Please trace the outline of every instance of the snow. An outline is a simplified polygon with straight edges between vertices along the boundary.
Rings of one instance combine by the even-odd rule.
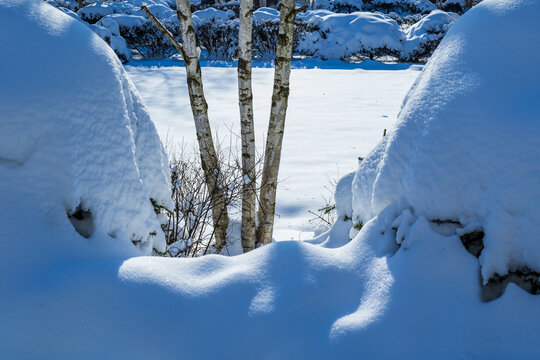
[[[295,62],[291,77],[291,88],[277,196],[277,214],[274,234],[277,240],[308,238],[313,236],[313,226],[308,222],[311,217],[307,210],[315,211],[324,205],[321,195],[332,195],[324,188],[330,185],[328,179],[336,179],[357,168],[357,158],[368,154],[371,148],[382,138],[384,128],[389,129],[395,121],[402,99],[418,75],[421,66],[406,64],[387,65],[370,61],[360,64],[348,64],[341,62],[309,61]],[[157,62],[130,62],[138,66],[126,66],[127,71],[143,97],[162,140],[172,150],[183,142],[189,150],[196,140],[194,126],[187,92],[184,68],[169,61],[165,66],[149,66]],[[202,63],[202,73],[210,119],[216,138],[227,144],[231,132],[240,134],[236,68],[209,66],[215,63]],[[254,110],[257,149],[262,154],[269,116],[273,79],[273,68],[253,68]],[[349,66],[349,70],[337,69]],[[337,115],[334,109],[341,109]]]
[[[176,11],[174,11],[171,7],[161,3],[157,3],[155,4],[148,4],[147,7],[150,12],[159,19],[165,18],[176,15]]]
[[[540,101],[538,102],[540,70],[534,63],[523,63],[516,67],[514,59],[540,54],[540,32],[529,29],[540,10],[540,3],[534,1],[512,0],[508,1],[486,1],[474,8],[452,27],[407,96],[396,128],[360,166],[354,182],[354,217],[366,222],[387,206],[403,199],[416,215],[431,219],[459,221],[464,227],[481,227],[485,230],[484,249],[480,258],[484,283],[495,274],[503,275],[523,266],[540,270],[540,249],[535,234],[539,233],[540,197],[538,179],[540,172],[540,155],[538,147]]]
[[[101,23],[102,20],[107,21],[106,19],[109,19],[113,21],[119,25],[117,26],[129,28],[140,26],[150,21],[145,16],[137,15],[114,14],[108,15],[102,18]]]
[[[64,230],[66,239],[78,243],[87,241],[76,234],[68,216],[78,211],[89,212],[83,219],[76,219],[84,214],[75,215],[71,220],[82,227],[80,231],[98,244],[114,243],[128,253],[133,253],[131,241],[137,242],[143,253],[149,254],[153,248],[163,249],[164,238],[150,199],[154,199],[159,204],[170,205],[167,160],[153,124],[134,87],[111,49],[82,23],[42,2],[3,0],[1,4],[0,24],[11,31],[2,31],[0,42],[11,52],[2,52],[0,59],[0,75],[3,85],[0,90],[2,117],[0,124],[0,190],[2,197],[0,212],[4,221],[16,228],[24,229],[26,220],[33,219],[38,223],[42,220]],[[41,235],[48,242],[55,242],[54,238],[49,239],[46,231]],[[31,226],[28,235],[39,236]],[[37,62],[33,54],[43,54]],[[7,233],[11,238],[15,233]],[[51,244],[51,248],[61,246]]]
[[[271,8],[262,7],[254,11],[253,16],[253,23],[268,21],[279,21],[279,11],[275,9]]]
[[[107,16],[100,19],[97,23],[97,24],[106,28],[110,31],[112,35],[119,36],[120,36],[119,26],[117,22],[111,16]]]
[[[540,299],[511,284],[499,299],[485,303],[478,272],[507,263],[509,253],[522,264],[537,259],[538,201],[539,70],[535,62],[516,63],[509,53],[521,59],[540,53],[535,20],[540,12],[537,0],[486,0],[458,20],[407,96],[397,126],[360,165],[352,180],[349,174],[338,184],[338,212],[365,220],[362,228],[350,239],[342,232],[356,220],[337,222],[325,242],[330,245],[345,239],[346,245],[335,248],[294,241],[277,242],[243,255],[231,257],[213,255],[192,259],[137,256],[125,230],[139,231],[145,236],[157,221],[147,198],[167,196],[165,160],[155,130],[137,94],[111,50],[83,24],[40,1],[0,0],[0,29],[0,42],[13,51],[0,53],[0,74],[5,86],[0,88],[0,244],[0,359],[289,359],[536,359],[539,345]],[[405,71],[296,69],[291,83],[304,91],[304,95],[292,88],[289,127],[289,158],[292,146],[328,139],[329,153],[339,155],[349,135],[358,146],[366,146],[359,128],[340,126],[340,146],[336,146],[335,122],[355,123],[376,100],[377,80],[413,75]],[[465,249],[457,233],[439,227],[436,218],[459,220],[464,227],[484,226],[486,246],[479,261]],[[72,229],[65,208],[83,197],[96,219],[94,235],[85,240]],[[237,86],[224,67],[213,72],[203,68],[210,92]],[[315,154],[309,168],[304,161],[295,165],[308,174],[302,184],[308,187],[325,163]],[[293,126],[304,110],[313,107],[311,128],[297,132]],[[177,68],[159,68],[167,82],[176,82]],[[267,68],[255,71],[255,90],[264,82]],[[112,223],[120,227],[115,240],[106,235]],[[185,98],[171,93],[161,101],[175,103]],[[406,234],[398,247],[393,224]],[[382,95],[398,87],[379,86]],[[149,69],[130,68],[132,75]]]
[[[225,21],[230,19],[230,12],[220,11],[222,10],[217,10],[213,8],[209,8],[197,11],[193,13],[193,19],[194,23],[198,22],[207,21]]]

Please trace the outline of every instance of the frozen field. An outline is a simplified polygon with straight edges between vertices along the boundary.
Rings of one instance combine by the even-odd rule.
[[[395,121],[403,98],[422,68],[417,65],[387,65],[368,62],[370,65],[357,65],[337,64],[348,69],[321,69],[317,68],[293,69],[291,77],[291,89],[284,142],[277,198],[277,215],[274,234],[276,240],[312,238],[314,228],[308,221],[313,216],[307,211],[319,209],[324,203],[322,196],[329,197],[329,179],[335,179],[357,169],[357,157],[366,155],[382,137],[384,129],[390,129]],[[164,143],[177,144],[184,142],[190,149],[195,142],[195,131],[187,91],[184,68],[180,66],[149,66],[150,63],[141,62],[126,68],[149,109],[153,120]],[[210,121],[220,139],[228,143],[230,132],[239,133],[239,118],[236,67],[207,67],[203,65],[203,78],[209,109]],[[263,149],[269,113],[273,78],[273,68],[253,68],[254,107],[258,146],[259,150]]]

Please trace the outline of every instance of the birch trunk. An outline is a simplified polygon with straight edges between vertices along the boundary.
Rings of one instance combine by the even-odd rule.
[[[261,182],[260,201],[258,216],[257,243],[267,244],[272,241],[277,183],[281,153],[289,91],[289,81],[291,65],[294,24],[296,13],[294,0],[280,0],[280,22],[277,43],[273,92],[271,110],[265,150],[264,168]]]
[[[208,107],[204,95],[201,71],[200,65],[198,59],[199,56],[197,46],[189,0],[177,0],[177,14],[181,27],[181,33],[183,44],[183,54],[187,77],[187,81],[190,100],[199,146],[202,167],[205,174],[207,188],[211,196],[212,213],[216,244],[216,252],[219,254],[226,244],[226,236],[228,224],[228,217],[226,205],[226,197],[223,184],[220,184],[220,170],[217,156],[213,141],[208,115]]]
[[[255,160],[255,142],[253,112],[252,78],[252,34],[253,0],[240,0],[239,30],[238,82],[242,148],[242,169],[243,175],[241,240],[244,253],[255,249],[256,237],[256,183]]]

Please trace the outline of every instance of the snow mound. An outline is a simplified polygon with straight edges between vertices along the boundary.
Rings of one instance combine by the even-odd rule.
[[[133,253],[133,242],[147,255],[154,249],[164,249],[165,241],[151,199],[158,205],[170,205],[167,158],[151,119],[139,96],[110,47],[82,23],[41,1],[0,0],[0,42],[7,51],[0,53],[0,109],[0,194],[0,217],[4,232],[1,239],[12,238],[14,243],[7,253],[25,253],[16,246],[33,246],[15,241],[23,228],[34,245],[48,243],[51,249],[67,246],[62,239],[70,239],[71,243],[93,243],[112,248],[121,248],[124,253]],[[52,236],[57,231],[64,235],[56,241]]]
[[[415,216],[434,221],[460,224],[462,234],[478,229],[484,230],[484,248],[480,256],[484,284],[495,274],[502,275],[526,267],[536,271],[540,271],[540,188],[537,183],[540,176],[540,148],[538,140],[540,133],[540,68],[533,62],[516,63],[515,59],[524,59],[540,55],[540,35],[535,24],[540,12],[540,2],[533,0],[487,0],[471,10],[451,28],[407,96],[399,116],[399,124],[360,165],[353,183],[353,221],[365,223],[389,206],[397,205],[403,210],[409,209]]]

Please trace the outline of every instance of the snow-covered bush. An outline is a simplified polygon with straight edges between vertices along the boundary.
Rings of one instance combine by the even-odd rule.
[[[192,13],[210,8],[213,8],[217,10],[226,11],[230,10],[234,12],[238,17],[239,12],[240,4],[238,0],[228,1],[224,2],[212,0],[204,0],[202,1],[191,1],[191,7]]]
[[[140,15],[144,16],[144,12],[140,9],[142,5],[146,5],[151,12],[158,18],[166,18],[175,14],[175,12],[168,3],[162,0],[140,0],[118,1],[112,1],[95,2],[81,9],[77,13],[81,18],[81,19],[91,24],[96,22],[104,16],[115,14],[136,15]]]
[[[137,15],[124,15],[117,14],[106,16],[117,22],[120,33],[127,43],[129,47],[133,49],[143,58],[164,58],[169,57],[177,53],[177,51],[169,40],[165,36],[150,20],[143,16]],[[162,21],[165,26],[172,32],[179,41],[180,39],[180,30],[176,15]],[[169,21],[170,18],[174,21]]]
[[[449,13],[439,10],[435,10],[415,24],[410,27],[406,32],[406,37],[400,57],[404,61],[408,61],[417,62],[428,58],[437,47],[444,36],[450,27],[459,17],[456,13]]]
[[[125,255],[139,253],[133,243],[145,254],[150,254],[152,249],[165,250],[165,240],[152,203],[162,206],[171,206],[167,159],[154,126],[134,87],[111,48],[83,23],[65,14],[42,1],[24,0],[0,0],[0,43],[11,51],[0,53],[0,75],[3,85],[0,89],[0,175],[2,242],[6,236],[14,242],[9,252],[23,254],[34,261],[41,257],[48,260],[56,253],[70,254],[79,253],[77,249],[114,249]],[[27,55],[29,50],[42,55],[38,61]]]
[[[311,9],[322,9],[327,10],[338,13],[350,13],[363,10],[362,9],[363,4],[362,0],[313,0],[311,4]]]
[[[393,12],[397,13],[403,16],[410,14],[426,14],[432,11],[438,9],[433,3],[428,0],[364,0],[364,10],[370,11],[374,11],[386,13]]]
[[[196,34],[199,46],[205,49],[206,53],[202,57],[210,59],[218,59],[231,60],[235,55],[238,44],[238,32],[239,24],[238,19],[234,19],[235,14],[232,10],[224,11],[210,8],[193,13],[193,20]]]
[[[279,26],[279,11],[272,8],[260,8],[253,13],[253,40],[252,40],[255,57],[266,60],[271,59],[275,56],[277,37]],[[293,36],[293,52],[301,52],[299,45],[302,40],[310,33],[317,29],[317,25],[305,19],[301,13],[295,18],[295,30]],[[317,13],[324,10],[316,10]]]
[[[276,49],[276,42],[279,25],[279,11],[271,8],[260,8],[253,13],[253,29],[252,33],[253,37],[252,42],[253,49],[257,57],[264,59],[270,59],[274,56]]]
[[[73,11],[68,8],[60,6],[58,6],[57,9],[61,11],[78,21],[82,21],[78,15]],[[52,3],[53,6],[56,6],[56,4]]]
[[[442,5],[441,9],[448,12],[454,12],[460,14],[461,14],[465,11],[467,7],[467,3],[466,0],[446,0]]]
[[[420,14],[410,14],[412,15],[407,15],[404,17],[399,17],[399,16],[395,18],[393,17],[403,28],[404,24],[405,26],[409,26],[421,20],[423,16]],[[389,17],[391,13],[390,12]]]
[[[297,48],[301,53],[326,59],[345,59],[353,57],[366,57],[373,58],[385,55],[391,55],[398,56],[401,49],[401,43],[403,39],[403,33],[396,21],[384,15],[364,12],[358,12],[350,14],[336,14],[323,11],[313,11],[299,17],[315,26],[319,29],[306,35]]]
[[[108,17],[104,17],[99,21],[95,24],[89,25],[89,27],[107,43],[113,50],[121,61],[125,64],[130,58],[130,51],[127,46],[125,39],[120,35],[119,26],[112,18]]]
[[[138,13],[141,10],[131,3],[124,1],[116,2],[118,1],[106,1],[102,2],[97,2],[89,5],[79,10],[77,13],[81,19],[91,24],[95,23],[105,16],[113,14],[126,14],[130,15]]]
[[[46,0],[48,3],[55,7],[68,9],[72,11],[77,11],[79,8],[79,3],[75,0]]]
[[[479,256],[483,283],[487,284],[511,273],[529,274],[540,271],[540,246],[538,241],[540,212],[540,149],[538,140],[540,136],[540,71],[536,63],[525,63],[515,66],[515,60],[540,55],[540,34],[534,24],[540,12],[540,2],[533,0],[507,0],[503,1],[485,1],[467,13],[452,27],[405,99],[397,127],[361,164],[354,181],[353,220],[366,222],[391,208],[398,212],[407,211],[414,217],[411,221],[429,221],[437,225],[444,224],[460,236],[467,247],[476,242],[474,253]],[[424,24],[421,28],[438,29],[437,22],[430,26]]]

